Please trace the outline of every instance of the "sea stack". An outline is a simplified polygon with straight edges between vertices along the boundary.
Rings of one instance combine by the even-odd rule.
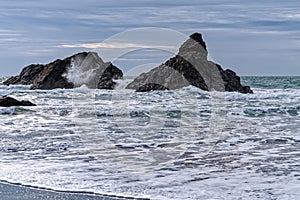
[[[146,73],[144,73],[135,78],[126,88],[129,89],[133,89],[139,92],[143,92],[155,90],[168,90],[177,89],[191,85],[207,91],[234,91],[242,93],[253,93],[249,86],[245,86],[241,85],[240,78],[234,71],[228,69],[224,71],[221,66],[213,62],[208,60],[208,53],[206,45],[200,33],[194,33],[189,38],[179,49],[178,53],[175,57],[171,58],[163,64]]]
[[[114,89],[116,84],[112,79],[122,79],[123,75],[122,71],[115,66],[109,62],[105,62],[99,57],[97,53],[93,52],[82,52],[69,57],[62,60],[59,59],[53,62],[44,65],[40,64],[36,64],[30,65],[24,68],[19,75],[10,78],[2,83],[5,85],[31,85],[31,89],[40,89],[47,90],[59,88],[71,88],[78,87],[84,84],[90,88],[107,89]]]

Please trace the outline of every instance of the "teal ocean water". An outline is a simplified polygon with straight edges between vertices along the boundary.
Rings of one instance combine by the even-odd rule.
[[[99,90],[92,90],[83,86],[72,90],[58,89],[49,91],[41,90],[30,90],[28,86],[5,86],[0,84],[0,95],[10,95],[19,99],[30,100],[38,106],[29,108],[23,107],[0,108],[0,180],[15,183],[66,191],[83,191],[131,197],[143,197],[153,199],[231,199],[268,199],[297,200],[300,194],[300,77],[242,77],[242,82],[253,87],[254,94],[206,92],[192,86],[173,91],[157,91],[145,93],[137,93],[121,88],[126,82],[119,82],[120,86],[115,91]]]
[[[267,89],[300,89],[300,77],[298,76],[263,76],[253,77],[249,76],[251,77],[243,77],[242,79],[243,83],[247,85],[247,84],[254,88]]]

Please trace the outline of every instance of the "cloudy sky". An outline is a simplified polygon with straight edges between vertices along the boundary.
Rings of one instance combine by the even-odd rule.
[[[257,1],[235,0],[191,0],[187,1],[171,0],[158,1],[150,0],[88,0],[82,1],[67,0],[0,0],[0,75],[15,75],[25,66],[32,63],[46,63],[58,58],[63,58],[81,51],[91,51],[96,47],[103,48],[119,48],[117,41],[109,45],[100,43],[115,35],[131,29],[149,27],[156,28],[166,28],[170,30],[178,31],[184,35],[189,35],[195,32],[201,32],[208,46],[210,57],[225,68],[231,68],[241,75],[300,75],[300,0],[261,0]],[[129,60],[142,60],[144,54],[144,63],[151,62],[164,62],[168,55],[157,50],[145,51],[127,54],[114,62],[121,68],[128,71]],[[153,46],[145,45],[141,47],[158,49],[166,46],[157,44]],[[130,48],[136,44],[131,41],[124,46]],[[167,56],[161,60],[154,55],[162,55]]]

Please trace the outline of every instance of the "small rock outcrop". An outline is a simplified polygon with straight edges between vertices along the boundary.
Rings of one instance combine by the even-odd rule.
[[[72,88],[80,86],[84,84],[91,88],[106,89],[113,89],[116,84],[112,79],[119,79],[123,77],[122,71],[113,65],[109,62],[105,63],[96,53],[92,52],[83,52],[61,60],[59,59],[53,62],[44,65],[40,64],[36,64],[30,65],[24,68],[19,75],[10,78],[2,83],[5,85],[31,85],[31,89],[42,89],[47,90],[59,88]]]
[[[3,96],[1,97],[0,98],[0,107],[4,107],[19,106],[36,106],[36,105],[29,101],[24,100],[20,101],[17,100],[11,97],[7,96]]]
[[[219,91],[236,91],[242,93],[253,93],[249,86],[241,86],[240,77],[233,71],[228,69],[224,71],[221,66],[213,62],[208,60],[208,52],[204,41],[200,33],[193,33],[190,37],[180,48],[178,54],[161,65],[146,73],[144,73],[135,78],[134,81],[127,85],[126,89],[133,89],[140,92],[155,90],[177,89],[191,85],[199,88],[203,90],[210,91],[214,90]]]

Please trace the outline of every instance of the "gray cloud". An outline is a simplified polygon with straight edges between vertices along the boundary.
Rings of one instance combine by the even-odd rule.
[[[231,0],[208,0],[198,1],[194,0],[188,1],[166,0],[162,2],[151,0],[140,1],[136,0],[126,0],[122,1],[110,0],[88,0],[84,1],[58,0],[1,0],[0,5],[0,45],[1,54],[0,75],[15,74],[26,64],[41,62],[47,62],[57,58],[62,58],[78,51],[89,50],[84,44],[97,44],[111,36],[129,28],[146,27],[162,27],[174,29],[188,35],[196,31],[204,33],[204,37],[208,44],[210,55],[225,67],[234,68],[238,73],[246,75],[257,74],[262,68],[271,70],[262,73],[278,75],[283,73],[282,66],[287,66],[285,74],[300,75],[300,70],[297,66],[298,58],[293,57],[299,48],[299,42],[295,42],[300,32],[300,24],[299,3],[293,0],[281,1],[266,1],[258,3],[253,1]]]

